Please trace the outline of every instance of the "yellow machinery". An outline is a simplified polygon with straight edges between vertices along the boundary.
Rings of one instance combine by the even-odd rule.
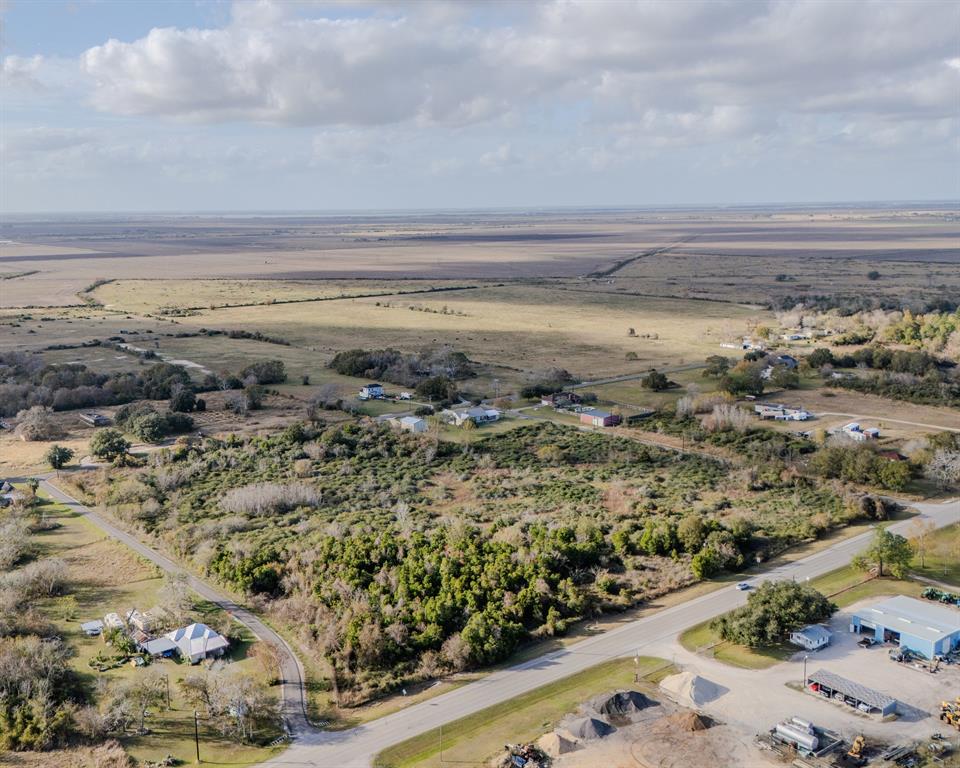
[[[948,725],[960,731],[960,711],[953,709],[946,709],[941,712],[940,719]]]
[[[865,739],[863,735],[858,735],[854,740],[850,749],[847,754],[848,757],[853,758],[862,758],[865,745]]]

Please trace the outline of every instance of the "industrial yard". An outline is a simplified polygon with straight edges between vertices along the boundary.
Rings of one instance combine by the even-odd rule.
[[[527,759],[526,766],[551,765],[560,768],[585,768],[599,765],[669,768],[696,765],[736,768],[744,766],[793,765],[802,768],[830,768],[834,766],[892,766],[955,765],[960,753],[960,665],[953,654],[934,664],[898,645],[901,639],[886,635],[886,642],[871,642],[874,634],[861,627],[859,617],[885,610],[888,622],[893,623],[891,603],[905,611],[918,609],[914,605],[873,598],[855,603],[835,615],[827,626],[832,636],[829,645],[813,653],[800,650],[787,661],[763,670],[737,668],[666,642],[658,653],[673,658],[679,670],[660,681],[656,690],[609,693],[582,703],[539,740],[537,757]],[[960,610],[930,601],[912,601],[942,616],[955,614],[960,631]]]

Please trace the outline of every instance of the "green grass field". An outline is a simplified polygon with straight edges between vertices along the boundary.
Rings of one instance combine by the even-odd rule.
[[[560,719],[591,697],[604,692],[627,688],[639,688],[648,690],[673,669],[668,661],[652,657],[641,657],[637,663],[632,659],[614,659],[455,721],[389,748],[377,756],[374,764],[380,768],[437,768],[442,765],[461,763],[473,765],[481,764],[504,744],[531,741],[553,728]],[[643,681],[636,684],[634,675],[640,675]]]
[[[920,557],[915,557],[912,568],[917,574],[955,586],[960,587],[960,525],[953,525],[938,530],[929,535],[925,545],[926,549],[923,559],[923,566],[920,565]]]

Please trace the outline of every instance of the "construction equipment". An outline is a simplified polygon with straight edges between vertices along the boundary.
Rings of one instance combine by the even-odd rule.
[[[862,757],[865,746],[865,739],[863,735],[858,735],[854,740],[850,749],[847,753],[847,756],[853,758],[858,758]]]
[[[946,724],[960,731],[960,711],[952,709],[941,710],[940,716],[940,720]]]

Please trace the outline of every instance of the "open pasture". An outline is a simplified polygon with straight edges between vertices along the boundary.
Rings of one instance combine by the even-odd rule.
[[[436,295],[382,299],[359,299],[291,305],[273,305],[219,310],[179,319],[182,326],[253,329],[329,357],[341,349],[394,347],[409,350],[442,343],[463,351],[478,362],[531,371],[560,366],[585,379],[641,371],[650,367],[703,360],[728,334],[745,331],[748,320],[762,314],[751,309],[706,302],[601,295],[560,291],[549,285],[506,285],[467,291],[452,291]],[[637,359],[626,359],[629,352]],[[628,335],[632,327],[637,336]]]

